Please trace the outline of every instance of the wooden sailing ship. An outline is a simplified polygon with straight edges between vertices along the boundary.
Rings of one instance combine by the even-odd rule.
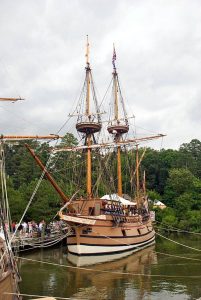
[[[7,234],[5,226],[5,222],[7,218],[8,214],[8,210],[4,201],[0,198],[0,300],[6,300],[21,299],[17,295],[19,293],[18,282],[20,278],[13,256],[9,243]],[[2,144],[0,144],[0,155],[1,183],[3,180],[3,170],[4,168],[2,156],[3,153]],[[19,98],[0,98],[0,101],[8,101],[15,102],[23,99]],[[8,293],[12,293],[16,294],[16,295],[6,294]],[[3,183],[2,186],[3,188]],[[3,191],[2,192],[3,195]]]
[[[3,182],[4,178],[3,173],[4,166],[2,157],[3,153],[2,144],[0,144],[0,162],[2,189],[2,199],[0,199],[0,300],[14,300],[22,298],[17,296],[19,292],[18,283],[20,278],[17,267],[11,248],[9,244],[9,238],[7,234],[5,223],[7,219],[9,212],[5,202],[3,200],[3,186],[4,186]],[[15,102],[19,100],[24,100],[20,98],[0,98],[0,101],[8,101]],[[12,292],[14,294],[8,294]]]
[[[2,234],[1,232],[0,241],[0,300],[13,300],[22,299],[20,298],[22,297],[18,296],[19,292],[18,283],[20,280],[20,274],[19,276],[17,265],[10,247],[9,244],[8,236],[6,235],[5,226]],[[4,223],[1,217],[1,222],[0,222],[2,227],[6,225]]]
[[[18,269],[17,262],[12,251],[15,245],[15,237],[13,232],[11,232],[11,217],[9,207],[6,185],[5,166],[4,143],[7,141],[25,140],[40,139],[46,139],[50,140],[60,138],[56,135],[40,136],[33,136],[29,135],[25,136],[7,135],[0,135],[0,160],[1,188],[0,211],[0,300],[18,300],[22,299],[19,289],[18,284],[21,279]]]
[[[134,197],[130,201],[123,198],[122,181],[121,154],[121,149],[126,146],[135,147],[142,141],[150,140],[162,137],[161,134],[144,138],[124,139],[124,135],[128,133],[129,129],[128,118],[125,109],[117,72],[115,64],[116,57],[115,48],[113,55],[113,69],[112,78],[113,86],[112,90],[113,100],[113,115],[108,124],[107,131],[112,137],[113,141],[100,144],[96,143],[96,136],[101,130],[102,126],[100,109],[97,102],[89,59],[89,44],[87,39],[86,64],[86,74],[81,100],[84,105],[83,111],[79,110],[76,126],[77,131],[81,134],[84,141],[84,145],[72,147],[64,147],[55,151],[85,151],[86,155],[86,196],[76,197],[76,193],[69,199],[61,190],[39,160],[31,149],[29,149],[32,155],[43,170],[54,187],[61,197],[66,203],[59,213],[60,219],[67,223],[71,227],[72,232],[67,238],[67,245],[69,253],[80,255],[96,255],[115,254],[131,250],[136,251],[155,243],[155,233],[149,213],[147,199],[145,192],[140,190],[139,174],[138,170],[141,161],[138,157],[138,150],[136,156],[136,192]],[[97,196],[93,196],[92,181],[92,154],[94,150],[103,149],[106,151],[114,147],[116,150],[118,184],[116,194],[112,194]],[[122,110],[122,115],[119,114]]]
[[[118,185],[116,198],[109,194],[109,197],[94,198],[92,194],[91,164],[92,162],[92,147],[93,135],[101,130],[101,126],[98,108],[94,115],[90,110],[90,84],[93,83],[90,66],[88,58],[88,44],[87,42],[86,83],[86,106],[84,117],[84,121],[82,120],[83,116],[79,117],[76,126],[77,131],[83,133],[85,136],[87,151],[86,157],[87,161],[87,195],[86,199],[75,199],[68,205],[66,213],[60,212],[60,218],[65,221],[74,228],[74,234],[67,238],[68,251],[77,255],[112,254],[132,250],[138,250],[154,243],[155,239],[155,233],[150,218],[149,213],[145,205],[145,198],[140,195],[139,190],[139,183],[137,179],[137,192],[134,201],[127,201],[123,198],[122,185],[121,154],[121,143],[126,143],[123,137],[129,130],[128,120],[124,105],[119,82],[118,75],[115,64],[116,56],[115,48],[113,55],[113,89],[113,101],[114,113],[107,127],[108,133],[112,135],[114,140],[113,144],[117,149],[117,173]],[[119,115],[121,103],[123,115]],[[95,117],[92,123],[91,116]],[[136,144],[136,139],[132,142]]]
[[[46,139],[50,140],[59,138],[59,135],[39,136],[33,136],[29,135],[25,136],[7,135],[0,135],[0,176],[1,185],[0,214],[0,300],[17,300],[22,299],[19,289],[18,284],[21,279],[20,276],[16,260],[12,251],[12,246],[13,239],[11,229],[11,219],[8,200],[6,184],[5,164],[4,145],[5,141],[11,141],[39,139]],[[8,101],[15,102],[19,100],[25,100],[21,98],[0,98],[0,101]]]

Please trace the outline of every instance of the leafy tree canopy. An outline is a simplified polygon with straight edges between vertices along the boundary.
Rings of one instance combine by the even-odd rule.
[[[196,231],[201,230],[200,220],[201,202],[201,142],[194,138],[191,142],[182,144],[179,150],[163,149],[159,151],[148,148],[141,164],[141,175],[146,171],[146,184],[149,196],[152,200],[157,199],[161,200],[168,206],[163,211],[156,209],[156,218],[165,225],[173,225],[183,229],[192,227]],[[19,220],[29,200],[39,178],[41,174],[41,170],[36,164],[34,160],[24,146],[24,142],[21,142],[17,145],[5,145],[6,168],[6,172],[8,179],[8,194],[12,216],[15,221]],[[49,169],[52,176],[67,196],[71,196],[75,191],[80,190],[80,194],[84,195],[86,182],[86,151],[82,153],[72,152],[59,152],[53,155]],[[34,198],[34,200],[26,216],[27,219],[34,219],[39,222],[42,219],[50,220],[56,213],[59,209],[61,202],[60,198],[45,177],[41,185]],[[100,195],[104,194],[110,190],[114,193],[117,185],[116,166],[114,159],[117,153],[102,154],[100,161],[95,150],[92,157],[93,173],[92,179],[93,183],[99,178],[99,186],[93,184],[94,192]],[[123,151],[122,156],[122,164],[123,192],[132,196],[134,194],[135,182],[132,178],[134,173],[135,163],[135,153],[132,151]],[[49,157],[51,148],[48,143],[40,143],[37,141],[33,140],[28,142],[31,148],[32,147],[45,165]],[[72,133],[66,133],[63,138],[60,144],[61,147],[70,146],[76,146],[79,142]],[[145,149],[139,148],[140,156]],[[102,179],[99,177],[102,172]]]

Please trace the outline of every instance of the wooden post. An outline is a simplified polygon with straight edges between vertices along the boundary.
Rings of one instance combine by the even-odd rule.
[[[86,115],[89,116],[90,114],[90,71],[89,54],[89,45],[88,36],[87,34],[87,38],[86,55],[86,74],[87,86],[86,103]]]
[[[117,149],[117,168],[118,184],[118,194],[121,198],[122,194],[122,179],[121,164],[121,149],[119,146]]]
[[[146,174],[144,169],[143,176],[143,191],[145,197],[146,195]]]
[[[69,200],[69,199],[63,192],[57,184],[53,178],[46,169],[46,168],[40,160],[36,155],[32,149],[30,148],[28,144],[25,144],[25,146],[28,150],[39,166],[44,173],[47,178],[57,192],[60,196],[64,202],[68,202]]]
[[[90,69],[87,69],[87,88],[86,103],[86,115],[89,116],[90,114]]]
[[[138,146],[136,146],[136,193],[137,205],[139,209],[139,159]]]
[[[92,186],[91,169],[91,147],[90,149],[91,143],[91,135],[88,135],[87,138],[87,145],[89,148],[87,150],[87,194],[88,198],[91,198],[92,194]]]
[[[114,78],[114,104],[115,120],[118,120],[119,116],[117,115],[119,114],[118,111],[118,93],[117,80],[117,76],[116,69],[113,74]]]

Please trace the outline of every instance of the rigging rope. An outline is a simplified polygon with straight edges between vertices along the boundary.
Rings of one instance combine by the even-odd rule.
[[[184,259],[192,260],[196,260],[201,261],[200,259],[196,259],[180,256],[168,254],[163,254],[165,253],[155,251],[155,253],[167,255],[176,257]],[[118,241],[118,243],[122,243],[120,244],[127,246],[131,246],[131,244],[122,242],[118,240],[105,235],[102,235],[103,236],[114,241]],[[201,251],[200,249],[195,248],[187,246],[183,244],[181,244],[177,242],[176,243],[181,245],[182,245],[182,246],[190,248],[197,251]],[[92,231],[95,233],[100,235],[98,232]],[[176,241],[174,241],[170,239],[169,239],[170,241],[174,242]],[[165,237],[161,235],[161,237],[167,238]]]
[[[106,157],[106,162],[103,162],[103,168],[101,164],[102,163],[102,159],[100,158],[98,159],[99,165],[98,167],[100,168],[98,174],[99,172],[99,175],[97,179],[95,184],[93,186],[93,192],[94,190],[97,195],[98,193],[98,191],[99,185],[101,181],[101,178],[103,181],[102,182],[104,185],[104,181],[103,177],[104,177],[106,176],[102,176],[107,174],[108,167],[108,163],[111,157],[112,152],[111,151],[108,155],[107,159]],[[108,185],[108,181],[106,185],[106,186]]]
[[[197,251],[201,252],[201,249],[199,249],[185,245],[181,243],[175,241],[160,234],[156,232],[156,236],[157,235],[174,243],[187,248]]]
[[[2,207],[3,211],[2,212],[4,219],[4,221],[10,225],[11,223],[11,219],[9,206],[8,202],[7,187],[6,183],[5,166],[5,155],[3,146],[3,142],[1,142],[0,147],[0,161],[1,171],[0,169],[1,175],[1,184],[2,202]],[[10,227],[8,229],[10,232]]]
[[[36,193],[37,193],[38,189],[39,188],[42,181],[45,175],[45,173],[50,163],[52,158],[52,154],[50,154],[46,164],[45,167],[45,168],[40,177],[33,192],[31,197],[27,205],[17,226],[15,231],[9,241],[9,245],[11,248],[11,244],[16,234],[18,229],[24,218],[24,217],[34,198]],[[5,251],[0,260],[0,265],[6,253]],[[58,139],[55,144],[55,146],[58,142]]]
[[[201,259],[195,258],[191,258],[183,256],[175,255],[161,252],[157,251],[153,251],[157,254],[159,254],[172,257],[186,259],[187,260],[200,261],[201,263]]]
[[[22,244],[18,246],[20,247],[27,246],[30,248],[26,249],[19,249],[19,252],[26,251],[38,248],[42,248],[53,247],[51,246],[55,245],[64,239],[71,234],[71,230],[64,235],[62,235],[57,238],[53,240],[47,241],[46,240],[33,242],[31,240],[29,244],[29,241],[26,242],[26,237],[24,241],[22,240]],[[23,242],[24,242],[25,242],[24,245]],[[16,246],[17,248],[19,247],[17,246]],[[13,247],[15,247],[14,245]]]
[[[150,274],[133,273],[129,272],[111,271],[97,269],[80,267],[75,266],[71,266],[60,264],[58,264],[50,262],[38,260],[16,256],[15,256],[16,258],[29,261],[31,262],[35,262],[49,265],[63,267],[63,268],[74,269],[79,269],[85,271],[105,273],[117,275],[123,275],[134,276],[153,277],[175,278],[201,278],[201,275],[180,275],[178,276],[176,275]]]
[[[159,229],[163,229],[169,231],[173,231],[183,233],[187,233],[197,235],[201,235],[201,233],[199,232],[195,232],[184,230],[174,227],[167,225],[169,227],[165,228],[167,227],[161,227],[161,226],[159,227],[155,226]],[[162,224],[162,223],[158,221],[154,221],[157,223]]]
[[[48,298],[50,300],[58,299],[62,300],[66,300],[73,299],[72,298],[68,298],[53,296],[44,296],[32,294],[17,293],[13,293],[5,292],[2,294],[7,295],[13,295],[22,296],[33,297],[44,298]],[[75,300],[77,299],[75,298],[73,298]],[[82,299],[84,299],[83,297]]]

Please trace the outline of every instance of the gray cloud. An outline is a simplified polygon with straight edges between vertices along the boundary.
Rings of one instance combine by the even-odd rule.
[[[117,66],[124,96],[129,113],[136,115],[136,124],[148,131],[167,133],[168,137],[164,139],[163,147],[169,147],[178,148],[181,143],[188,142],[193,138],[201,139],[200,103],[201,59],[201,4],[199,0],[192,1],[188,0],[169,1],[155,0],[151,1],[89,0],[85,1],[63,0],[58,1],[20,0],[16,2],[1,0],[0,7],[0,93],[4,97],[21,95],[26,101],[13,104],[2,102],[0,106],[0,124],[2,133],[43,133],[56,132],[65,121],[72,108],[78,98],[84,76],[86,34],[89,34],[91,47],[91,62],[100,102],[111,79],[112,67],[111,62],[113,42],[115,42],[117,54]]]

